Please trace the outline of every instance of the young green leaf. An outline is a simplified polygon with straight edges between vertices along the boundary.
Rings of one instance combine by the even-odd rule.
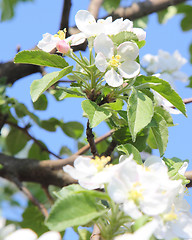
[[[133,88],[132,93],[128,100],[128,108],[127,113],[128,119],[128,123],[132,137],[133,141],[135,141],[137,133],[140,131],[149,124],[152,118],[154,111],[153,103],[151,99],[146,95],[140,91],[137,91],[137,90]]]
[[[117,149],[119,152],[125,154],[129,156],[129,155],[133,154],[133,158],[138,164],[142,164],[142,160],[139,152],[133,145],[126,143],[128,144],[120,145],[118,146]]]
[[[16,63],[33,64],[43,66],[53,67],[62,69],[67,67],[68,65],[68,64],[65,60],[65,59],[60,56],[55,54],[51,54],[40,50],[36,50],[30,51],[25,50],[20,52],[15,56],[14,62]]]
[[[135,85],[138,86],[145,83],[159,83],[161,83],[157,85],[153,85],[151,84],[150,87],[157,92],[171,103],[186,116],[186,110],[185,105],[182,100],[180,96],[173,89],[167,81],[160,79],[154,76],[149,77],[141,75],[142,76],[137,77],[136,82],[135,80]]]
[[[151,127],[151,130],[153,134],[155,141],[159,150],[161,156],[163,155],[166,149],[168,141],[168,131],[167,124],[163,117],[159,114],[155,113],[153,117],[153,118],[156,122],[157,126],[155,127]]]
[[[47,225],[49,229],[57,231],[62,231],[69,227],[88,224],[90,222],[94,219],[99,217],[103,215],[107,210],[96,203],[95,199],[96,198],[91,196],[86,192],[82,192],[80,193],[67,195],[66,197],[62,199],[58,199],[55,204],[54,204],[46,221],[46,225]]]
[[[72,122],[63,123],[60,125],[64,133],[68,136],[72,138],[77,139],[81,137],[83,133],[84,129],[83,125],[81,123],[74,121],[70,121]]]
[[[50,73],[45,75],[42,79],[34,80],[31,85],[30,90],[31,97],[33,102],[37,101],[37,100],[41,94],[47,90],[48,88],[54,84],[64,76],[68,74],[72,71],[73,66],[69,66],[60,71]]]
[[[84,100],[81,104],[85,114],[89,119],[90,125],[91,128],[96,127],[98,124],[107,119],[112,115],[110,111],[105,109],[105,108],[99,106],[95,103],[89,100]]]

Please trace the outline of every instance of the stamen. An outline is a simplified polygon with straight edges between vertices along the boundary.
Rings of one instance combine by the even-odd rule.
[[[120,65],[120,61],[118,61],[122,58],[121,57],[120,55],[115,55],[117,56],[112,56],[111,60],[109,61],[109,65],[112,67],[118,67]]]
[[[104,168],[109,165],[106,164],[111,161],[111,157],[107,156],[109,157],[105,157],[103,156],[100,158],[96,156],[94,160],[93,158],[91,161],[92,164],[94,164],[98,171],[104,170],[102,169]]]

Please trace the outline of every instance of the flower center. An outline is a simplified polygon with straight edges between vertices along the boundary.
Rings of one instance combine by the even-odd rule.
[[[66,27],[64,30],[60,30],[57,32],[58,33],[54,35],[54,37],[58,37],[62,40],[64,40],[66,36]]]
[[[175,210],[173,205],[172,208],[170,212],[166,214],[163,215],[163,220],[166,222],[176,220],[178,219],[178,217],[174,210]]]
[[[139,188],[138,190],[138,186],[139,187],[142,185],[138,182],[137,182],[133,184],[132,188],[129,192],[128,198],[132,200],[137,203],[139,199],[143,199],[143,189]]]
[[[109,65],[112,67],[118,67],[120,64],[120,60],[121,56],[119,55],[115,55],[117,56],[112,56],[111,60],[109,61]]]
[[[98,171],[102,171],[104,168],[108,166],[108,165],[106,166],[107,163],[111,161],[111,159],[108,155],[108,157],[101,156],[103,157],[100,158],[96,156],[94,160],[93,158],[91,161],[92,164],[94,164]]]

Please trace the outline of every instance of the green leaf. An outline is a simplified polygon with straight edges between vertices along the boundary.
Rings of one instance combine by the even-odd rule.
[[[104,0],[102,5],[105,10],[109,13],[110,13],[116,9],[118,9],[116,8],[120,5],[120,1],[122,0]]]
[[[39,236],[48,231],[50,230],[45,226],[44,221],[44,217],[41,212],[36,208],[38,207],[31,206],[26,208],[22,216],[24,221],[20,222],[20,226],[23,228],[29,228],[36,232],[38,236]]]
[[[174,126],[173,120],[171,114],[162,107],[160,106],[156,106],[155,108],[155,112],[159,114],[163,117],[166,122],[168,126],[169,127]]]
[[[62,69],[67,67],[68,65],[68,64],[65,60],[65,59],[60,56],[55,54],[51,54],[40,50],[35,50],[29,51],[25,50],[20,52],[15,56],[14,61],[16,63],[33,64],[43,66],[53,67]],[[66,73],[69,74],[70,72]]]
[[[72,138],[77,139],[81,137],[83,133],[84,129],[84,127],[81,123],[74,121],[70,121],[72,122],[63,123],[60,125],[64,133],[68,136]]]
[[[134,25],[134,27],[139,28],[144,28],[144,30],[147,26],[148,22],[148,16],[144,16],[144,17],[137,19],[133,21]]]
[[[129,127],[132,137],[133,141],[135,141],[137,133],[140,131],[149,124],[152,118],[154,112],[153,103],[151,99],[146,95],[140,91],[137,91],[137,90],[133,88],[131,95],[128,100],[128,108],[127,112],[128,116],[128,121]]]
[[[54,132],[55,130],[56,132],[57,127],[61,125],[61,123],[58,119],[54,118],[50,118],[49,120],[43,120],[42,119],[41,124],[40,126],[48,131]]]
[[[129,143],[133,145],[135,147],[141,152],[142,151],[146,148],[146,142],[148,135],[148,128],[146,128],[140,132],[138,134],[135,142],[132,141],[132,137],[129,129],[127,125],[126,127],[123,127],[115,131],[112,136],[115,140],[116,141],[120,144],[124,144]]]
[[[99,106],[95,103],[89,100],[84,100],[81,105],[84,111],[85,117],[86,115],[89,119],[91,129],[92,128],[96,127],[97,125],[103,121],[107,120],[112,115],[110,111],[105,109],[105,108]]]
[[[35,103],[34,101],[33,104],[34,109],[42,111],[42,110],[46,110],[47,108],[48,102],[46,97],[43,93],[38,99]]]
[[[29,137],[22,131],[16,128],[11,128],[11,129],[6,139],[6,144],[9,152],[13,155],[14,155],[19,152],[24,148],[27,143],[29,139]]]
[[[192,65],[192,43],[191,43],[189,48],[190,56],[190,62]]]
[[[30,92],[32,99],[33,102],[37,101],[37,100],[41,94],[45,91],[51,86],[54,84],[64,76],[68,74],[72,71],[73,66],[69,66],[60,71],[50,73],[45,75],[42,79],[34,80],[30,88]]]
[[[69,227],[88,224],[90,222],[94,219],[95,219],[103,215],[107,210],[102,207],[102,208],[98,205],[96,204],[95,197],[90,196],[87,192],[80,192],[82,193],[74,194],[70,194],[66,196],[66,197],[62,199],[58,199],[55,204],[54,204],[46,221],[46,225],[47,225],[49,229],[57,231],[62,231]]]
[[[141,75],[142,76],[137,77],[136,82],[135,80],[135,85],[138,85],[136,86],[146,83],[161,83],[158,85],[151,85],[150,87],[157,92],[171,103],[186,116],[186,110],[185,105],[182,100],[180,96],[175,92],[167,81],[160,79],[154,76],[149,77]]]
[[[145,222],[148,222],[150,218],[149,216],[145,215],[142,216],[137,219],[132,227],[135,233],[135,231],[136,231],[143,226],[145,226],[143,225],[147,223]]]
[[[164,24],[170,19],[177,14],[177,7],[175,6],[169,6],[169,7],[164,10],[163,10],[159,12],[158,13],[158,17],[159,23]]]
[[[160,115],[156,113],[155,113],[153,117],[154,120],[156,121],[157,127],[151,127],[151,128],[154,138],[159,150],[161,156],[163,155],[166,149],[168,141],[168,131],[167,124],[163,117]]]
[[[163,159],[168,168],[168,173],[170,178],[174,180],[178,180],[181,179],[183,184],[184,185],[188,184],[190,181],[186,179],[187,178],[183,175],[177,172],[182,168],[183,165],[187,163],[188,165],[189,161],[190,160],[186,160],[182,161],[181,159],[174,157],[170,159],[164,158]]]
[[[129,144],[125,144],[123,145],[119,145],[117,148],[117,149],[121,154],[125,154],[129,156],[132,154],[133,154],[133,158],[138,164],[142,164],[142,160],[139,152],[133,145]]]
[[[1,22],[8,20],[14,17],[15,12],[15,8],[17,4],[17,3],[21,2],[34,1],[32,0],[3,0],[0,2],[1,14]]]
[[[67,147],[66,146],[62,146],[59,153],[60,156],[65,155],[69,156],[72,155],[72,151]]]
[[[29,150],[28,154],[28,158],[32,159],[43,160],[48,160],[49,158],[49,154],[48,152],[43,150],[42,148],[47,149],[46,145],[43,143],[44,142],[38,141],[41,145],[43,147],[41,147],[36,143],[34,142]]]
[[[78,229],[79,236],[79,240],[90,240],[91,238],[91,234],[92,236],[91,232],[90,232],[86,229]]]
[[[62,90],[62,97],[59,98],[63,98],[61,100],[68,97],[84,97],[87,95],[83,93],[82,93],[81,89],[78,87],[65,88],[63,87],[57,87],[57,89]]]
[[[132,32],[124,31],[121,32],[115,35],[111,35],[110,37],[114,43],[114,44],[119,45],[124,42],[128,41],[132,41],[132,40],[137,42],[138,40],[138,38],[136,34]]]

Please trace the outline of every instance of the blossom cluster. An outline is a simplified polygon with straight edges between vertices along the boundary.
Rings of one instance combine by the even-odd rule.
[[[130,79],[135,77],[139,74],[140,70],[140,65],[137,60],[137,58],[139,55],[139,48],[137,44],[131,39],[128,41],[126,40],[118,44],[112,40],[112,36],[116,35],[122,32],[130,33],[135,36],[138,42],[144,40],[145,40],[146,35],[145,31],[139,28],[133,28],[133,22],[127,19],[123,20],[122,18],[112,21],[112,16],[105,19],[99,19],[97,22],[95,19],[88,11],[84,10],[79,10],[75,16],[76,26],[81,32],[73,35],[65,39],[66,32],[60,30],[58,34],[52,35],[48,33],[44,34],[42,40],[38,43],[38,47],[44,51],[49,52],[56,48],[60,53],[70,55],[71,51],[70,46],[78,45],[82,43],[87,39],[90,45],[94,46],[96,56],[95,60],[95,64],[97,68],[103,75],[104,80],[109,84],[107,85],[114,87],[118,87],[122,85],[125,79]]]
[[[186,59],[182,57],[178,50],[175,51],[172,56],[169,52],[168,52],[161,50],[159,50],[157,55],[146,54],[143,58],[141,62],[142,64],[149,73],[154,74],[159,73],[158,77],[167,81],[174,87],[174,84],[175,80],[179,80],[183,82],[185,82],[188,80],[188,76],[184,73],[180,71],[180,69],[187,61]]]
[[[181,179],[174,180],[169,177],[168,168],[161,158],[154,156],[148,157],[142,165],[137,163],[134,159],[132,155],[128,156],[122,154],[117,165],[107,164],[111,161],[109,157],[105,158],[105,157],[93,159],[86,157],[78,157],[74,163],[74,167],[68,165],[64,167],[64,171],[71,175],[73,178],[77,179],[80,185],[85,188],[90,190],[91,189],[104,188],[113,202],[119,206],[119,210],[132,219],[132,221],[127,223],[129,225],[133,225],[135,221],[143,216],[148,216],[148,222],[136,231],[134,233],[126,232],[114,238],[114,240],[121,240],[126,239],[135,240],[133,239],[148,240],[152,235],[157,239],[171,240],[175,238],[188,239],[192,238],[192,217],[189,211],[189,206],[184,198],[185,188]],[[179,174],[183,175],[187,167],[187,162],[184,162],[183,167],[179,170]]]

